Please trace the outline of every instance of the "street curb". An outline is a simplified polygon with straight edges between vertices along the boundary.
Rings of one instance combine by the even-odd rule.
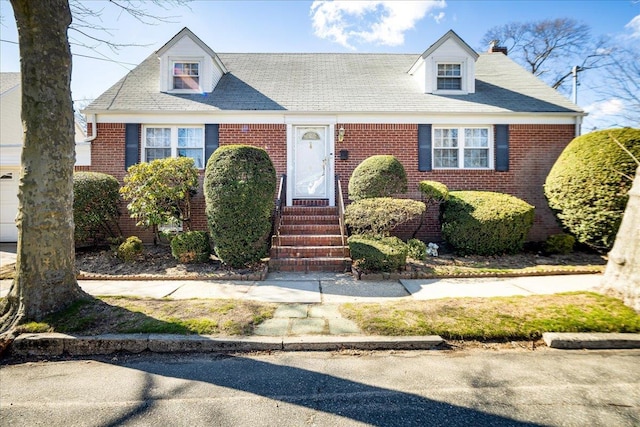
[[[640,349],[640,334],[626,333],[543,333],[543,339],[547,346],[551,348],[562,349]]]
[[[148,351],[159,353],[211,352],[291,351],[332,351],[345,349],[368,350],[405,350],[432,349],[443,343],[443,339],[438,336],[398,337],[368,336],[323,336],[223,338],[201,335],[188,336],[164,334],[115,334],[92,336],[75,336],[58,333],[42,333],[40,334],[23,334],[17,337],[11,346],[11,354],[15,356],[61,356],[65,354],[73,356],[106,355],[121,351],[133,353]]]

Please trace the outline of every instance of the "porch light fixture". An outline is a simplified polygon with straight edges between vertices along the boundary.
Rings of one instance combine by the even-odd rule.
[[[344,127],[341,126],[338,131],[338,142],[343,142],[345,134],[345,130]]]

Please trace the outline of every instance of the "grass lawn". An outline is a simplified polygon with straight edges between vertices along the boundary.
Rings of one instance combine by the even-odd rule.
[[[375,335],[439,335],[446,339],[485,340],[520,340],[537,339],[545,332],[640,332],[640,316],[618,299],[590,292],[575,292],[555,295],[482,298],[452,298],[436,300],[373,304],[342,304],[339,309],[344,316],[356,322],[365,333]],[[250,335],[258,324],[272,317],[277,306],[273,304],[247,301],[210,299],[176,300],[159,300],[125,297],[102,297],[76,303],[66,310],[50,317],[39,323],[29,323],[22,326],[22,332],[59,332],[80,335],[92,335],[110,333],[158,333],[219,335],[223,336]]]
[[[357,323],[360,328],[368,334],[417,336],[436,334],[448,339],[485,340],[504,340],[538,339],[545,332],[640,332],[640,315],[618,299],[591,292],[573,292],[553,295],[476,298],[451,298],[427,301],[416,301],[388,304],[345,304],[341,306],[341,314]]]

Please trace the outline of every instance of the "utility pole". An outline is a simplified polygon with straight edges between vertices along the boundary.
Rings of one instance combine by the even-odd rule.
[[[573,84],[573,103],[577,105],[578,91],[578,73],[584,70],[582,67],[576,65],[572,68]]]

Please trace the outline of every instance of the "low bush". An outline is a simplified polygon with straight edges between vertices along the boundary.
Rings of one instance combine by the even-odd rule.
[[[179,233],[173,236],[170,243],[172,255],[181,263],[202,263],[209,260],[211,251],[208,233],[203,231],[191,231],[189,232]]]
[[[276,175],[274,166],[266,151],[256,147],[240,145],[230,145],[217,148],[207,163],[204,182],[207,220],[216,255],[226,264],[232,267],[239,268],[258,262],[267,255],[268,243],[271,231],[271,217],[273,212],[276,187]]]
[[[506,253],[515,253],[522,250],[527,235],[533,223],[534,215],[534,207],[518,198],[506,194],[490,192],[474,191],[451,191],[449,201],[442,205],[441,218],[443,238],[459,253],[464,254],[491,255]]]
[[[435,181],[421,181],[419,184],[419,189],[423,197],[426,204],[446,202],[449,198],[449,192],[448,188],[445,184]]]
[[[385,197],[390,197],[396,194],[407,192],[407,178],[405,169],[398,159],[390,155],[376,155],[368,158],[363,161],[356,167],[351,176],[348,185],[349,198],[355,201],[368,198]]]
[[[572,252],[574,248],[575,242],[575,238],[567,234],[561,233],[549,236],[545,242],[544,249],[546,253],[551,254],[568,254]]]
[[[73,182],[74,202],[73,206],[75,229],[74,233],[76,245],[91,243],[96,244],[121,235],[118,225],[119,212],[118,207],[120,185],[116,178],[108,174],[92,172],[76,172],[73,176]]]
[[[414,238],[407,241],[408,253],[409,257],[415,260],[424,260],[426,257],[427,245],[422,241]]]
[[[137,257],[143,253],[143,245],[141,240],[136,236],[130,236],[122,243],[118,246],[117,253],[118,258],[126,262],[131,262],[135,261]]]
[[[345,210],[345,222],[350,229],[355,234],[367,234],[377,236],[388,236],[391,230],[398,225],[408,222],[418,217],[424,213],[426,208],[424,203],[418,201],[407,199],[397,199],[386,197],[381,198],[372,198],[364,199],[351,203]]]
[[[374,238],[370,236],[354,235],[348,238],[348,242],[351,256],[355,266],[365,271],[382,272],[394,272],[405,266],[408,252],[407,245],[398,238],[394,237]]]

